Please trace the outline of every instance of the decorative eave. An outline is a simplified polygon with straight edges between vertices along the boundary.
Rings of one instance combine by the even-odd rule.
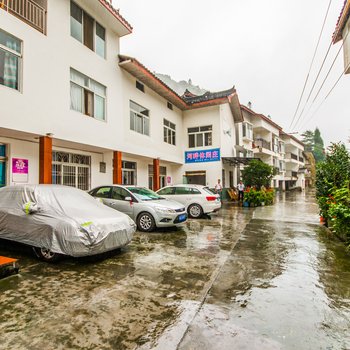
[[[345,0],[344,3],[343,7],[340,14],[338,18],[337,24],[332,38],[333,44],[334,44],[341,40],[342,38],[342,33],[345,26],[349,18],[350,12],[350,0]]]
[[[235,88],[215,93],[207,92],[202,95],[197,96],[189,92],[190,91],[185,92],[183,96],[180,96],[160,79],[136,59],[132,57],[124,55],[119,55],[119,66],[158,94],[182,110],[188,110],[212,106],[229,103],[235,121],[243,119],[237,94]]]
[[[108,11],[112,14],[112,16],[116,18],[120,24],[124,27],[124,33],[119,36],[123,36],[128,34],[131,34],[133,30],[133,28],[130,24],[119,12],[119,10],[115,9],[112,5],[109,0],[98,0],[101,5]]]

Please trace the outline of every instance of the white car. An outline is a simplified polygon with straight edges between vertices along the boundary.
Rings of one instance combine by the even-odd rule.
[[[200,185],[180,184],[181,185],[176,185],[164,187],[157,191],[158,194],[164,198],[171,199],[184,205],[190,217],[194,218],[198,218],[205,214],[211,213],[216,211],[221,208],[221,200],[219,195],[211,191],[208,187]]]

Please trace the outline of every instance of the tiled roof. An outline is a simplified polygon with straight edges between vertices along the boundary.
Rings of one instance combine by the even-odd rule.
[[[237,93],[234,87],[228,90],[213,93],[207,92],[202,95],[197,96],[187,90],[185,92],[182,96],[180,96],[160,79],[152,72],[136,59],[132,57],[124,55],[119,55],[119,65],[143,83],[168,100],[182,110],[197,108],[216,105],[224,103],[231,102],[232,96]]]
[[[335,30],[333,34],[333,39],[332,37],[333,43],[335,43],[341,40],[342,38],[342,32],[346,24],[349,17],[350,11],[350,0],[345,0],[340,14],[338,18],[337,24]]]
[[[182,97],[185,102],[190,105],[191,105],[208,101],[221,99],[228,98],[228,97],[236,92],[235,87],[231,87],[233,88],[224,91],[216,92],[213,93],[208,91],[202,95],[196,96],[192,94],[194,96],[186,95],[184,94]]]
[[[117,19],[118,19],[121,24],[131,33],[133,29],[133,28],[130,24],[119,12],[119,10],[115,9],[109,0],[97,0]]]

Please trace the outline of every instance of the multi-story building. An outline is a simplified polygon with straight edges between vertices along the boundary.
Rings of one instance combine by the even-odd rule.
[[[119,37],[132,33],[132,26],[105,0],[74,1],[64,0],[32,0],[14,1],[6,0],[1,2],[0,15],[0,140],[3,157],[1,162],[2,184],[14,184],[23,182],[36,183],[55,183],[73,186],[86,190],[95,185],[112,181],[112,159],[116,159],[116,154],[124,139],[122,111],[122,73],[117,64],[119,49]]]
[[[301,155],[293,147],[295,139],[288,150],[283,147],[288,136],[281,137],[282,129],[269,118],[240,105],[235,88],[215,93],[207,92],[198,96],[189,91],[179,95],[136,59],[119,53],[119,38],[132,32],[132,27],[107,0],[29,0],[15,1],[5,0],[0,3],[0,185],[23,183],[53,183],[74,186],[85,190],[98,185],[110,183],[136,184],[156,189],[167,184],[187,182],[212,186],[221,178],[224,187],[234,187],[240,179],[240,170],[251,158],[256,157],[277,168],[272,186],[285,188],[285,173],[298,171],[297,166],[285,166],[284,153]]]
[[[344,0],[344,4],[339,17],[333,36],[333,44],[334,44],[342,40],[343,42],[344,67],[345,74],[350,74],[350,34],[349,36],[350,30],[350,21],[349,17],[350,13],[350,0]]]

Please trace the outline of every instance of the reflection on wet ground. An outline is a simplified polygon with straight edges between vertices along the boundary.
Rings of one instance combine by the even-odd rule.
[[[0,332],[1,336],[0,349],[134,349],[143,346],[151,349],[158,337],[171,325],[175,322],[182,310],[179,300],[200,300],[208,282],[225,257],[229,254],[253,212],[226,208],[218,215],[213,215],[212,219],[191,220],[183,228],[149,234],[137,233],[132,243],[122,251],[103,260],[83,259],[67,259],[56,265],[42,263],[32,258],[28,249],[12,248],[12,245],[0,246],[0,254],[19,257],[22,268],[20,275],[0,281]]]
[[[177,349],[350,349],[350,259],[343,246],[327,235],[325,230],[317,225],[317,208],[312,198],[301,194],[282,194],[274,206],[254,209],[234,207],[228,204],[212,219],[189,220],[183,228],[149,234],[137,233],[131,245],[119,253],[111,254],[103,259],[67,259],[56,265],[48,265],[32,258],[28,249],[17,248],[0,243],[0,255],[20,257],[22,269],[20,274],[0,281],[0,349]]]
[[[343,245],[328,236],[324,228],[317,225],[316,211],[311,199],[298,194],[289,196],[289,202],[282,199],[276,206],[255,209],[254,217],[246,227],[239,241],[221,270],[202,307],[191,324],[179,349],[350,349],[350,256],[346,253]]]

